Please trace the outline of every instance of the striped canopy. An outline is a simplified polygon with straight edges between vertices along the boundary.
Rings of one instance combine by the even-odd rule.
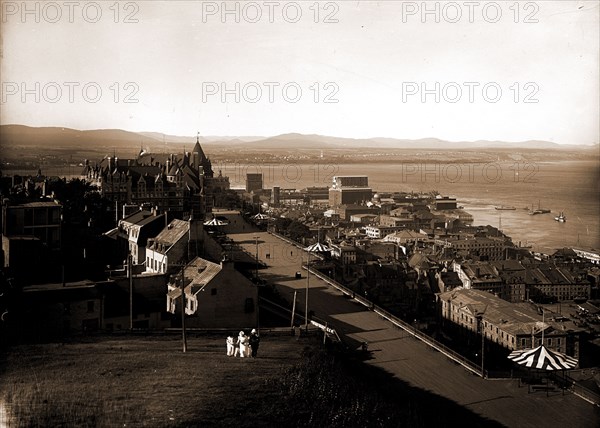
[[[558,352],[547,349],[544,345],[541,345],[534,349],[518,350],[514,351],[507,357],[511,360],[521,365],[523,365],[529,368],[541,369],[550,371],[555,370],[563,370],[572,369],[577,366],[578,361],[574,358]]]
[[[212,218],[212,219],[203,223],[206,226],[223,226],[228,224],[229,223],[220,220],[215,217]]]
[[[326,252],[331,251],[331,248],[326,245],[319,242],[316,243],[304,248],[305,251],[317,253],[320,252]]]
[[[256,220],[269,220],[270,218],[269,216],[261,213],[255,214],[252,218]]]

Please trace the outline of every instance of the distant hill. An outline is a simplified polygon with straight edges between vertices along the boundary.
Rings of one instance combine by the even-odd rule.
[[[514,148],[538,150],[571,150],[591,147],[587,146],[563,145],[545,141],[534,140],[519,142],[510,142],[479,140],[472,142],[465,141],[461,142],[452,142],[434,138],[426,138],[413,140],[407,139],[381,138],[357,139],[316,135],[306,135],[294,133],[289,133],[243,144],[247,148],[267,149],[282,148],[311,148],[318,149],[355,148],[425,149],[447,150],[468,149],[509,149]]]
[[[199,140],[203,144],[216,144],[233,142],[240,143],[250,142],[264,139],[267,137],[261,136],[200,136]],[[178,144],[194,144],[196,141],[196,136],[177,136],[155,132],[138,132],[142,135],[156,140],[161,142],[165,141],[168,145],[173,143]]]
[[[545,141],[534,140],[519,142],[509,142],[480,140],[472,142],[451,142],[434,138],[426,138],[413,140],[377,137],[378,138],[358,139],[325,136],[312,134],[289,133],[266,138],[257,136],[200,136],[201,143],[206,144],[225,145],[230,148],[271,150],[276,149],[348,149],[371,148],[452,150],[467,149],[506,149],[557,150],[577,151],[582,150],[596,151],[599,146],[563,145]],[[42,127],[38,128],[21,125],[1,125],[0,130],[0,145],[23,146],[45,145],[59,148],[82,147],[91,145],[95,147],[126,148],[141,147],[156,148],[171,144],[191,146],[196,141],[196,136],[176,136],[153,132],[133,132],[116,129],[84,130],[56,127]]]
[[[2,125],[0,128],[0,145],[23,146],[49,146],[69,148],[92,146],[96,148],[103,147],[128,148],[160,144],[157,140],[137,133],[116,129],[90,130],[79,130],[67,128],[53,127],[43,127],[37,128],[20,125]]]

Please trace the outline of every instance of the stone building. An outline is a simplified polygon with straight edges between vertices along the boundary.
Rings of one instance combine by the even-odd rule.
[[[162,213],[168,213],[169,218],[187,218],[191,215],[198,219],[203,219],[206,214],[212,211],[216,194],[229,188],[229,180],[219,174],[215,178],[210,159],[205,155],[198,138],[192,152],[184,152],[181,157],[171,154],[162,163],[151,154],[141,150],[136,159],[121,159],[116,156],[108,156],[93,166],[86,159],[82,177],[99,188],[101,194],[115,204],[115,215],[118,220],[119,208],[125,204],[149,204],[157,208]]]

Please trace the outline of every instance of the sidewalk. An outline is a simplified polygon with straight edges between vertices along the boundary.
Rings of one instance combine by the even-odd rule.
[[[449,399],[478,414],[507,426],[530,427],[548,426],[563,427],[591,427],[600,425],[600,410],[571,393],[549,395],[542,392],[528,394],[527,387],[518,388],[518,380],[486,380],[474,375],[429,347],[351,299],[344,298],[340,292],[330,287],[323,281],[311,274],[309,282],[309,309],[336,329],[339,335],[356,343],[368,342],[372,358],[365,363],[382,368],[399,379],[413,386]],[[308,255],[296,247],[265,232],[258,231],[245,224],[243,232],[241,226],[243,221],[239,214],[230,212],[224,215],[235,221],[230,224],[225,231],[243,249],[252,255],[256,253],[255,236],[259,237],[259,259],[268,265],[268,269],[260,271],[260,276],[276,286],[279,292],[291,302],[296,290],[300,307],[304,308],[306,281],[306,271],[299,268]],[[303,279],[295,279],[295,271],[303,270]]]

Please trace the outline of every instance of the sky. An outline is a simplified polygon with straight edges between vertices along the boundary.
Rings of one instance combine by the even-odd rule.
[[[132,131],[153,131],[176,135],[269,136],[292,132],[355,138],[386,137],[414,139],[432,137],[453,141],[497,140],[502,141],[544,140],[562,144],[591,144],[599,142],[599,77],[600,10],[598,1],[523,1],[471,2],[351,1],[321,2],[309,1],[207,2],[192,1],[1,2],[2,36],[0,123],[67,127],[79,129],[117,128]]]

